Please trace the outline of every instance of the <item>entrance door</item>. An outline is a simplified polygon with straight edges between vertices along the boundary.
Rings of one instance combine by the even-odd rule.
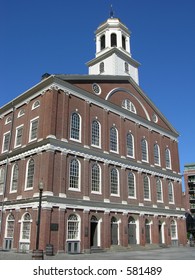
[[[146,220],[145,223],[145,235],[146,243],[150,243],[150,225],[148,220]]]
[[[159,233],[159,244],[162,244],[162,223],[159,221],[158,229]]]
[[[134,218],[130,217],[128,223],[128,244],[134,244],[138,243],[136,241],[136,226]]]
[[[90,242],[90,246],[93,247],[97,247],[98,245],[98,221],[96,217],[94,216],[92,216],[91,221],[91,229]]]
[[[112,217],[111,222],[111,244],[114,245],[118,245],[118,226],[117,219],[114,217]]]

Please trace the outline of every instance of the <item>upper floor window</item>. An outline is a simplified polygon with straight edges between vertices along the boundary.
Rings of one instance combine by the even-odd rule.
[[[91,139],[92,137],[91,141],[92,145],[99,147],[101,146],[100,131],[100,123],[96,120],[95,119],[92,123],[92,130]]]
[[[73,159],[73,161],[72,159],[70,163],[69,174],[69,187],[70,189],[79,190],[80,188],[80,164],[78,160],[77,159]]]
[[[39,120],[40,119],[36,118],[30,121],[30,126],[29,141],[31,141],[36,140],[38,136],[38,128]]]
[[[120,194],[119,193],[119,185],[118,170],[116,168],[112,168],[110,172],[110,180],[111,190],[111,194],[116,195]]]
[[[128,196],[131,197],[135,198],[136,197],[135,186],[135,177],[133,173],[131,172],[129,172],[128,175]]]
[[[3,137],[3,141],[2,152],[7,152],[9,148],[10,138],[10,134],[11,136],[10,132],[6,132]]]
[[[71,127],[70,138],[76,140],[80,140],[81,130],[81,122],[80,115],[78,113],[74,112],[73,114],[72,112],[71,119]]]
[[[101,189],[101,177],[100,166],[97,164],[93,164],[91,174],[91,180],[92,192],[97,192],[99,193]]]
[[[171,159],[170,150],[167,148],[166,147],[165,154],[166,168],[171,169]]]
[[[156,187],[157,197],[157,201],[158,201],[162,202],[163,200],[162,185],[162,183],[160,179],[156,179]]]
[[[32,110],[35,109],[40,106],[40,102],[41,101],[37,100],[33,103],[32,108]]]
[[[21,126],[16,128],[15,144],[15,147],[21,146],[22,145],[22,141],[23,129],[23,125]]]
[[[117,129],[113,126],[112,128],[111,126],[110,133],[110,151],[118,152],[118,133]]]
[[[112,33],[111,36],[111,47],[116,47],[117,45],[117,37],[115,33]]]
[[[174,197],[173,186],[172,182],[169,182],[168,185],[168,197],[169,203],[174,203]]]
[[[134,157],[134,138],[132,134],[130,133],[128,133],[127,136],[126,140],[127,148],[127,155],[131,157]]]
[[[104,62],[101,62],[99,68],[99,72],[102,73],[105,71],[104,68]]]
[[[18,118],[24,115],[25,114],[25,110],[23,109],[21,109],[18,113],[18,117],[17,115]]]
[[[8,117],[7,117],[5,121],[5,125],[11,123],[12,121],[12,117],[10,116]]]
[[[16,192],[18,187],[19,171],[18,165],[17,163],[13,165],[12,170],[11,186],[10,189],[11,192]]]
[[[122,46],[125,51],[126,49],[126,39],[124,35],[122,35]]]
[[[100,39],[100,48],[102,51],[105,47],[105,35],[102,35]]]
[[[127,110],[133,112],[131,113],[136,113],[136,109],[134,105],[129,99],[126,99],[122,101],[122,108],[126,109]]]
[[[35,164],[34,159],[31,158],[27,163],[26,181],[26,189],[31,189],[33,188],[34,180],[35,168]]]
[[[148,162],[148,144],[145,138],[144,137],[141,141],[141,147],[142,157],[142,161],[144,161]]]
[[[147,175],[145,175],[143,179],[144,183],[144,199],[146,200],[150,200],[151,199],[150,188],[150,184],[149,179]]]
[[[159,165],[160,165],[160,152],[159,145],[158,144],[154,144],[154,164]]]
[[[3,194],[4,188],[5,176],[5,172],[4,168],[0,168],[0,195]]]

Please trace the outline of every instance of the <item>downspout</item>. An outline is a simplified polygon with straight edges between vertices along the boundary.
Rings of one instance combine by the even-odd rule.
[[[10,136],[8,146],[8,151],[7,151],[5,168],[4,179],[3,193],[2,200],[1,210],[0,223],[0,234],[2,233],[3,223],[3,216],[4,206],[4,202],[6,191],[7,182],[8,178],[7,174],[8,172],[9,156],[12,140],[13,131],[14,121],[15,106],[14,105],[12,100],[12,121],[11,125]]]

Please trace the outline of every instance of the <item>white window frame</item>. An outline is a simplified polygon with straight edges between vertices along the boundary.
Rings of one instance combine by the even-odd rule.
[[[33,104],[31,110],[33,110],[39,107],[40,107],[40,100],[36,100]]]
[[[69,215],[67,221],[67,230],[66,232],[67,236],[66,241],[80,241],[81,239],[81,221],[80,216],[74,213],[73,213]],[[70,234],[69,228],[70,230],[69,226],[69,223],[77,223],[77,234],[76,238],[68,238],[70,237],[69,232]],[[78,219],[72,220],[70,220],[71,215],[72,216],[74,216]]]
[[[120,197],[120,184],[119,171],[116,167],[112,167],[110,170],[110,195],[113,196]],[[117,174],[117,193],[112,193],[112,187],[111,176],[111,172],[113,169],[116,170]]]
[[[101,194],[102,190],[101,191],[102,187],[101,188],[102,185],[102,179],[101,168],[99,164],[97,163],[93,163],[91,167],[91,193],[97,194]],[[92,171],[95,164],[99,169],[99,191],[92,190]]]
[[[128,132],[126,136],[126,145],[127,153],[127,157],[134,158],[135,158],[135,152],[134,139],[134,135],[130,132]],[[128,147],[127,142],[127,138],[130,134],[132,138],[132,147],[133,155],[132,156],[128,154]]]
[[[16,148],[22,146],[22,138],[21,140],[21,144],[17,145],[17,144],[18,130],[22,128],[22,134],[21,139],[23,135],[23,129],[24,125],[23,124],[21,125],[17,127],[16,126],[15,140],[14,147]]]
[[[31,120],[30,119],[30,123],[29,138],[29,142],[30,142],[34,141],[38,139],[38,135],[39,123],[39,117],[37,117],[35,118]],[[33,122],[36,122],[34,121],[38,121],[37,129],[37,133],[35,134],[37,134],[35,138],[32,138],[32,126]]]
[[[76,141],[77,142],[81,142],[81,135],[82,121],[81,115],[76,111],[77,112],[72,112],[70,120],[70,140]],[[73,138],[72,135],[72,127],[73,129],[72,124],[72,118],[74,114],[78,114],[77,115],[79,118],[79,131],[78,135],[79,133],[78,137],[79,136],[77,140],[77,138]]]
[[[68,189],[72,191],[77,191],[78,193],[81,189],[81,166],[80,161],[76,158],[72,158],[69,163],[69,187]],[[75,159],[78,163],[78,169],[79,167],[78,174],[78,188],[74,188],[70,187],[70,182],[71,178],[70,173],[71,169],[70,171],[72,161],[74,161]]]
[[[16,165],[18,166],[18,171],[19,169],[19,167],[17,161],[12,167],[11,176],[10,189],[10,193],[16,193],[18,188],[19,175],[18,173],[17,184],[17,189],[15,190],[12,189],[13,181],[14,170]]]
[[[147,162],[148,163],[149,162],[148,151],[148,141],[144,138],[142,138],[141,143],[141,158],[142,162]],[[145,150],[146,155],[146,159],[143,159],[143,151],[144,153],[142,144],[143,140],[145,142],[146,146],[145,145],[146,151]]]
[[[162,182],[158,177],[156,180],[156,188],[157,198],[157,202],[161,202],[162,204],[163,200],[163,193]],[[161,198],[159,201],[158,196],[158,188],[159,186],[160,188],[161,194]],[[160,182],[160,185],[158,186],[157,183],[158,182]]]
[[[135,174],[131,171],[130,171],[129,170],[127,179],[128,181],[128,198],[135,199],[136,199],[136,179]],[[134,196],[129,195],[129,174],[131,173],[133,175],[134,179]]]
[[[110,129],[109,140],[109,145],[110,151],[114,153],[118,153],[119,151],[119,147],[118,149],[119,145],[118,132],[117,128],[113,125]],[[111,131],[113,128],[116,132],[116,150],[111,149]],[[113,141],[112,142],[113,144]]]
[[[25,183],[25,191],[32,190],[34,185],[35,173],[35,160],[32,158],[31,158],[27,161],[26,168]],[[28,174],[29,164],[32,159],[34,162],[34,167],[33,182],[33,186],[29,188],[27,188]]]
[[[30,213],[29,212],[25,212],[27,213],[24,213],[21,220],[18,221],[21,223],[20,231],[20,235],[19,242],[22,243],[30,243],[31,236],[31,232],[32,226],[31,228],[32,222],[32,217]],[[23,238],[23,231],[24,223],[29,223],[30,226],[29,231],[29,238]],[[30,215],[30,219],[29,220],[25,220],[24,218],[26,214],[29,214]]]
[[[151,201],[151,190],[150,183],[150,179],[148,175],[144,175],[143,180],[143,185],[144,183],[144,178],[147,177],[148,181],[148,188],[149,194],[149,198],[145,198],[145,192],[144,194],[145,191],[143,187],[143,196],[145,201]]]
[[[154,145],[154,165],[159,166],[161,166],[160,151],[159,145],[156,143]],[[158,157],[155,156],[155,146],[157,150],[156,153],[157,151],[157,155]],[[155,158],[158,158],[158,163],[155,162]]]
[[[95,119],[92,121],[91,128],[91,146],[99,148],[101,148],[101,125],[99,121]],[[93,143],[93,123],[96,122],[98,123],[99,133],[98,137],[99,145],[97,145]]]
[[[2,149],[2,153],[8,152],[9,148],[10,141],[11,139],[10,140],[11,135],[10,131],[7,131],[7,132],[3,134],[3,138]],[[8,146],[7,149],[4,149],[5,147],[4,148],[5,144],[5,139],[8,134],[9,136]]]
[[[165,150],[165,163],[166,169],[172,169],[171,158],[171,153],[169,148],[167,147]],[[169,163],[169,167],[167,164],[167,154],[169,158],[168,157]],[[168,155],[167,153],[168,151]]]
[[[169,204],[175,204],[174,193],[174,187],[172,182],[169,182],[168,185],[168,200]],[[170,201],[169,196],[169,186],[171,186],[172,196],[172,201]]]

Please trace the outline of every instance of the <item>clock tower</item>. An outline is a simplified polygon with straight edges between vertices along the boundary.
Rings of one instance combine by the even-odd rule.
[[[95,32],[96,40],[96,53],[95,58],[88,62],[87,65],[89,68],[89,74],[94,75],[120,75],[131,76],[137,84],[139,84],[138,69],[140,63],[133,59],[131,55],[130,38],[131,33],[128,29],[118,18],[114,18],[112,13],[111,17],[100,25]]]

